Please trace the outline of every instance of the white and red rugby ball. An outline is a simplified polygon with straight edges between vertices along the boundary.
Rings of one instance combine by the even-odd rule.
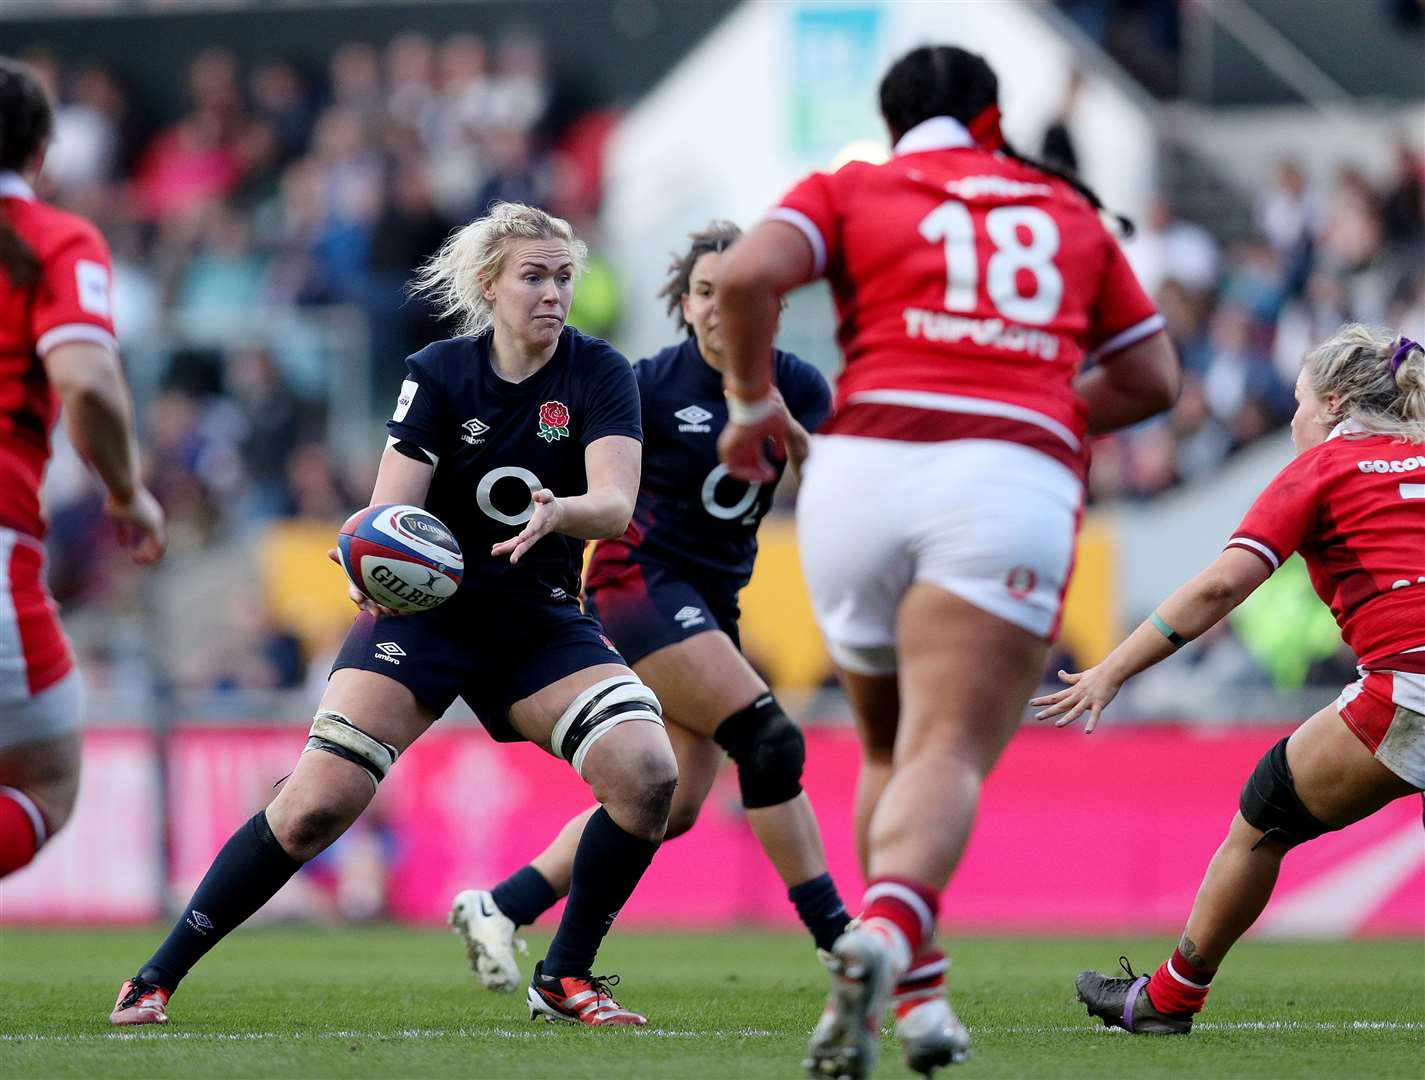
[[[410,613],[430,610],[453,596],[459,586],[463,572],[463,556],[454,535],[437,517],[420,507],[409,505],[378,505],[356,512],[342,526],[337,541],[343,568],[352,584],[368,598],[397,612]]]

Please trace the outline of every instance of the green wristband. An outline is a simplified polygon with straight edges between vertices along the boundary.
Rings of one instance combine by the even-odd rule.
[[[1151,625],[1163,635],[1174,648],[1178,648],[1185,644],[1187,639],[1171,628],[1161,616],[1155,611],[1149,618]]]

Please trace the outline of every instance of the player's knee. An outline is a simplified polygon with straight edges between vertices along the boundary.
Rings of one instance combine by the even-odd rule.
[[[1297,794],[1286,756],[1287,738],[1284,737],[1262,757],[1243,786],[1238,807],[1244,820],[1263,834],[1258,844],[1269,839],[1277,841],[1289,848],[1306,842],[1335,829],[1315,817],[1305,806]]]
[[[743,805],[750,810],[783,804],[801,793],[801,780],[805,763],[805,740],[800,730],[784,713],[770,692],[721,723],[714,734],[714,739],[731,757],[737,768]]]
[[[630,672],[603,680],[585,689],[567,706],[554,727],[550,738],[551,748],[556,755],[569,762],[582,777],[592,783],[596,782],[593,774],[600,771],[596,765],[591,773],[585,769],[590,753],[604,739],[621,728],[620,739],[629,739],[628,731],[644,728],[647,724],[623,727],[633,721],[646,721],[654,724],[663,749],[671,762],[672,754],[662,730],[661,706],[652,690]],[[643,740],[634,737],[634,746]],[[676,780],[676,763],[672,772]]]
[[[677,799],[676,793],[669,811],[664,839],[670,840],[689,832],[695,824],[700,814],[701,806],[697,801]]]
[[[309,793],[282,806],[276,801],[268,810],[269,826],[284,850],[295,859],[306,861],[322,851],[338,838],[363,810],[368,800],[349,792],[326,791]]]

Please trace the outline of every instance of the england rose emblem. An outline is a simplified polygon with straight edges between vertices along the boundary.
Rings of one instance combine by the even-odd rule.
[[[569,433],[568,426],[570,418],[569,410],[563,403],[556,401],[548,401],[539,408],[539,427],[538,436],[551,443],[558,439],[567,437]]]

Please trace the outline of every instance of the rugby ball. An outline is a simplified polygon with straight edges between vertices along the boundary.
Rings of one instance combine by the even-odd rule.
[[[420,507],[408,505],[382,505],[365,508],[349,517],[338,534],[338,548],[343,568],[352,584],[362,593],[379,604],[404,614],[433,609],[455,594],[463,575],[463,556],[454,535],[438,518]]]

